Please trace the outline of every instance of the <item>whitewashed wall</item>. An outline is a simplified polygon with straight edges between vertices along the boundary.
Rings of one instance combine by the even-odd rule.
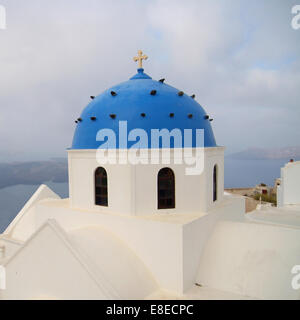
[[[6,289],[2,291],[1,299],[79,299],[83,298],[88,299],[96,299],[94,298],[105,299],[112,298],[115,296],[110,296],[97,285],[92,276],[83,268],[82,264],[76,255],[62,240],[60,235],[54,232],[50,225],[45,225],[40,232],[38,237],[34,237],[31,241],[22,248],[4,265],[6,269]]]
[[[133,185],[134,179],[132,178],[133,170],[132,166],[128,165],[115,165],[113,164],[99,165],[96,159],[96,150],[72,150],[68,152],[70,205],[74,208],[77,208],[95,210],[99,212],[113,212],[121,214],[131,214],[133,210],[133,203],[132,199],[133,191]],[[108,179],[108,207],[100,206],[95,205],[95,170],[100,166],[106,168]]]
[[[99,165],[96,159],[96,150],[69,150],[68,154],[69,160],[69,179],[70,203],[73,208],[89,209],[101,212],[112,212],[120,214],[141,215],[145,215],[157,213],[188,213],[207,212],[210,208],[218,203],[222,199],[224,190],[224,147],[216,147],[202,149],[204,170],[200,175],[186,175],[186,168],[189,166],[184,162],[181,164],[174,164],[174,161],[169,164],[114,164]],[[168,167],[174,171],[175,177],[175,209],[157,209],[157,175],[160,169]],[[108,207],[95,206],[94,174],[97,167],[103,166],[106,169],[108,177]],[[217,201],[213,202],[213,168],[216,163],[218,167],[218,192]],[[175,157],[174,150],[171,150],[171,160]],[[159,150],[159,155],[161,158],[161,150]],[[150,158],[150,150],[148,155]]]
[[[299,243],[300,230],[265,224],[253,223],[243,223],[231,221],[222,221],[217,223],[206,245],[202,256],[197,278],[198,283],[209,287],[246,296],[262,299],[300,299],[300,290],[294,290],[291,285],[292,279],[295,275],[291,273],[292,268],[299,263],[300,241]]]

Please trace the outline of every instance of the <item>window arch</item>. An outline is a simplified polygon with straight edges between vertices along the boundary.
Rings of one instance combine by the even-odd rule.
[[[169,168],[162,168],[158,173],[157,183],[158,187],[158,209],[168,209],[175,208],[175,176],[173,170]]]
[[[216,201],[217,199],[217,178],[218,172],[217,165],[215,165],[213,171],[213,201]]]
[[[95,204],[101,206],[108,206],[108,195],[107,178],[107,174],[106,170],[102,167],[98,167],[95,172]]]

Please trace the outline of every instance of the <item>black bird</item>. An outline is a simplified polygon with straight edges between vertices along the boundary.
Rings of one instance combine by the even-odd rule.
[[[183,91],[179,91],[178,94],[179,96],[183,96],[184,92]]]
[[[90,119],[93,121],[97,120],[96,119],[96,117],[91,117]]]
[[[209,121],[213,121],[213,119],[209,119]]]
[[[174,117],[174,113],[170,113],[169,115],[172,119]]]
[[[110,117],[113,119],[117,118],[116,117],[116,115],[114,114],[110,114]]]
[[[141,117],[145,117],[147,115],[145,113],[141,113]]]
[[[164,83],[165,79],[163,78],[159,80],[159,82]]]
[[[82,120],[82,118],[78,118],[77,121],[81,122]]]
[[[156,95],[157,91],[155,90],[153,90],[149,93],[152,95]]]
[[[205,120],[209,119],[209,117],[210,116],[206,115],[204,117]]]
[[[95,99],[95,96],[90,96],[91,99]]]
[[[191,98],[195,99],[193,98],[195,98],[195,94],[194,94],[190,96],[192,97]]]
[[[191,118],[194,116],[192,114],[188,114],[188,118],[192,119]]]
[[[116,92],[112,91],[111,90],[111,94],[112,96],[116,96],[118,94]]]

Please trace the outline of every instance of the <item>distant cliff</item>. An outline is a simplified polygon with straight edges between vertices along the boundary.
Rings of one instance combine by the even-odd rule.
[[[58,182],[68,182],[68,174],[67,159],[59,159],[53,159],[46,161],[23,162],[7,163],[0,163],[0,189],[6,187],[20,184],[27,185],[38,185],[43,183],[47,181]]]
[[[300,146],[294,146],[294,147],[272,148],[249,148],[243,151],[228,155],[228,158],[236,159],[241,160],[265,160],[270,159],[268,160],[280,159],[284,159],[288,160],[290,159],[299,160],[300,158]]]

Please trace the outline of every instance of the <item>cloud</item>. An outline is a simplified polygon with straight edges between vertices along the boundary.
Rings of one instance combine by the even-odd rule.
[[[7,9],[7,31],[0,30],[0,89],[0,159],[36,159],[65,155],[65,149],[71,145],[75,120],[89,101],[89,96],[101,93],[104,89],[129,78],[136,71],[132,57],[140,47],[150,58],[145,65],[146,71],[155,79],[165,76],[168,83],[189,93],[196,93],[197,100],[214,119],[213,126],[218,143],[228,146],[229,150],[238,150],[250,146],[271,146],[276,147],[299,144],[300,134],[298,128],[300,92],[300,31],[293,30],[290,25],[292,1],[253,1],[249,2],[229,0],[201,1],[154,0],[142,1],[134,0],[120,1],[79,0],[70,2],[66,0],[41,1],[33,0],[22,1],[2,0]]]

